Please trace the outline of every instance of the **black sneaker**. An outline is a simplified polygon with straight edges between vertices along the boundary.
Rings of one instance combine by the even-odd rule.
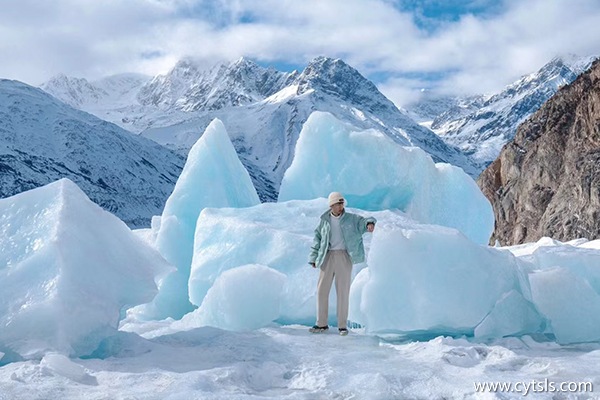
[[[313,326],[313,327],[309,329],[309,332],[314,333],[321,333],[326,331],[330,328],[327,325],[322,327],[320,327],[316,325]]]
[[[348,335],[349,332],[347,328],[339,328],[339,333],[341,336],[345,336]]]

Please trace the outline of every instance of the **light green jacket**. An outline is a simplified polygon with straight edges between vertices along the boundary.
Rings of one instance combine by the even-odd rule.
[[[340,220],[340,224],[345,245],[353,264],[364,262],[365,258],[365,254],[362,235],[366,232],[368,223],[376,223],[376,219],[372,217],[366,218],[359,215],[344,211]],[[318,268],[323,264],[326,255],[329,248],[331,225],[331,216],[329,210],[321,216],[319,225],[315,230],[315,235],[309,259],[309,263],[315,263]]]

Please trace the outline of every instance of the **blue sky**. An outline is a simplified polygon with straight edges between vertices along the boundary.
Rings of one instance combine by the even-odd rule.
[[[263,65],[285,70],[301,69],[313,58],[321,55],[343,59],[377,84],[381,91],[400,106],[418,98],[423,87],[442,94],[494,93],[521,76],[535,71],[555,56],[572,53],[582,55],[600,54],[600,3],[596,0],[474,0],[468,1],[388,0],[109,0],[100,2],[89,0],[55,0],[48,2],[33,0],[5,0],[0,15],[0,54],[4,55],[0,68],[0,78],[15,79],[37,85],[59,73],[92,79],[123,72],[136,72],[153,75],[167,72],[182,57],[192,57],[207,68],[218,62],[232,60],[245,56]]]
[[[441,28],[450,22],[458,22],[462,16],[471,15],[488,18],[501,13],[504,7],[503,1],[489,0],[467,0],[463,1],[459,0],[437,1],[422,0],[416,1],[400,1],[393,1],[395,7],[402,11],[410,13],[414,16],[414,20],[416,25],[423,29],[431,32]]]

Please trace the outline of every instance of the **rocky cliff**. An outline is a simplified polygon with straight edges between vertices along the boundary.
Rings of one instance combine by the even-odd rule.
[[[518,128],[515,138],[503,148],[498,158],[481,174],[478,183],[484,193],[492,203],[496,219],[496,225],[491,244],[497,240],[503,245],[517,244],[537,240],[545,235],[562,241],[583,237],[590,239],[600,238],[600,61],[596,61],[591,68],[581,75],[571,84],[562,88],[535,113]]]

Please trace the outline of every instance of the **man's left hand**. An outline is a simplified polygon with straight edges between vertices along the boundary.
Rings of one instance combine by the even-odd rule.
[[[375,224],[371,223],[368,223],[366,227],[367,227],[367,231],[371,233],[373,232],[375,228]]]

